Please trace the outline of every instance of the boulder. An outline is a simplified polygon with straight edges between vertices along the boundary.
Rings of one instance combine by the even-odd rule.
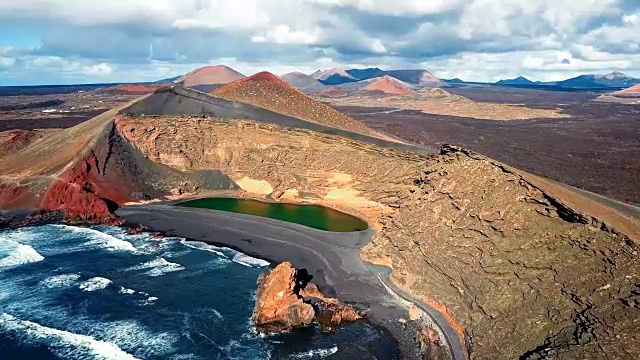
[[[254,323],[258,331],[272,333],[291,330],[296,328],[310,326],[315,322],[320,326],[323,331],[330,331],[334,329],[344,321],[355,321],[363,317],[349,305],[343,304],[336,299],[325,297],[315,284],[309,282],[310,277],[305,270],[296,270],[288,261],[278,265],[267,274],[261,275],[258,281],[258,291],[253,316]]]
[[[419,344],[422,357],[422,359],[427,360],[443,360],[448,358],[444,349],[437,334],[432,328],[425,327],[416,332],[416,340]]]

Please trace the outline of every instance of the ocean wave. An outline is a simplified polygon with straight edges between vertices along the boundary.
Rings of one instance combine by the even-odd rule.
[[[150,276],[160,276],[171,272],[180,271],[185,269],[182,265],[175,263],[170,262],[165,259],[161,257],[151,261],[135,266],[127,268],[126,271],[135,270],[149,270],[144,273]]]
[[[5,244],[0,250],[0,251],[4,250],[8,250],[8,255],[0,259],[0,269],[5,268],[18,266],[30,263],[38,262],[44,260],[44,257],[37,252],[34,248],[28,245],[17,243],[10,241],[9,244]]]
[[[240,252],[234,251],[236,250],[229,249],[229,251],[234,253],[232,260],[237,263],[244,265],[248,267],[266,267],[270,265],[268,261],[252,257]]]
[[[142,358],[166,358],[167,355],[176,351],[176,345],[180,339],[178,334],[171,332],[157,332],[149,330],[139,322],[134,320],[124,320],[108,323],[102,323],[95,329],[96,335],[110,342],[117,344],[122,348],[137,355]]]
[[[334,345],[334,347],[326,349],[315,349],[304,352],[293,354],[289,358],[296,359],[320,359],[325,358],[334,354],[338,352],[338,347]]]
[[[112,281],[108,279],[100,277],[95,277],[90,279],[89,279],[82,283],[79,287],[81,290],[89,292],[103,289],[110,285]]]
[[[249,267],[265,267],[271,265],[268,261],[252,257],[241,252],[229,248],[219,247],[202,242],[192,241],[181,241],[182,245],[195,249],[214,253],[220,256],[242,265]]]
[[[104,360],[136,360],[134,356],[124,351],[118,346],[112,343],[98,340],[93,337],[74,333],[44,326],[34,322],[20,319],[6,313],[0,314],[0,328],[4,332],[12,334],[15,338],[24,343],[36,346],[46,346],[56,355],[64,359],[83,359],[92,358]]]
[[[214,253],[218,255],[226,258],[226,256],[222,251],[221,253],[221,248],[201,242],[197,241],[188,241],[184,240],[180,242],[185,246],[190,248],[204,251]]]
[[[98,246],[111,251],[124,251],[136,253],[137,249],[129,242],[118,238],[109,234],[91,228],[62,225],[51,225],[61,230],[71,232],[85,238],[91,239],[83,244],[85,246]]]
[[[81,276],[78,274],[62,274],[60,275],[52,276],[45,279],[40,282],[40,284],[48,288],[56,288],[69,287],[75,284],[79,280]]]

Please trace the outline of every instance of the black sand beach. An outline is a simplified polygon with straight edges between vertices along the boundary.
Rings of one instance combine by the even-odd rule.
[[[360,249],[371,240],[375,230],[346,233],[325,232],[300,225],[261,217],[212,210],[153,204],[121,207],[116,213],[122,218],[133,223],[138,223],[169,236],[176,236],[233,248],[255,257],[266,259],[275,263],[289,261],[297,268],[306,270],[313,276],[313,280],[327,296],[334,296],[361,309],[368,309],[367,318],[373,323],[387,329],[398,342],[401,359],[419,358],[418,349],[413,337],[414,331],[404,328],[398,320],[407,317],[407,307],[411,301],[430,314],[444,335],[455,359],[463,359],[464,355],[458,336],[439,313],[405,294],[386,281],[388,269],[364,263],[359,256]]]

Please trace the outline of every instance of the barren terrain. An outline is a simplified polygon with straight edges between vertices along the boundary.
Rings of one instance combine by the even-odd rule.
[[[39,95],[29,95],[25,94],[5,96],[0,96],[0,131],[19,129],[27,130],[40,129],[67,128],[77,125],[102,113],[122,103],[139,97],[140,93],[128,94],[118,93],[104,89],[65,93],[58,93]],[[56,88],[47,90],[51,92],[56,92]]]
[[[461,145],[523,170],[613,198],[625,202],[640,203],[640,161],[640,106],[597,102],[591,101],[599,94],[543,91],[516,89],[509,91],[492,89],[464,88],[447,91],[479,101],[526,103],[530,107],[560,107],[571,118],[561,119],[540,119],[507,122],[428,114],[417,111],[397,111],[392,108],[348,107],[337,107],[342,111],[376,129],[402,138],[412,142],[432,146],[439,146],[445,143]]]
[[[429,89],[424,88],[415,92],[408,92],[402,95],[390,96],[383,94],[376,95],[359,92],[354,93],[348,96],[324,100],[335,106],[356,106],[374,108],[388,108],[412,110],[418,110],[427,114],[453,116],[480,119],[503,120],[501,121],[532,119],[537,118],[565,118],[570,116],[555,108],[540,108],[528,107],[522,104],[511,104],[474,101],[463,96],[451,94],[446,90],[437,88]]]
[[[240,196],[326,205],[365,218],[376,233],[360,254],[365,260],[392,268],[391,278],[398,287],[442,313],[475,359],[597,358],[634,358],[640,354],[640,280],[639,256],[640,224],[600,201],[593,207],[581,193],[565,193],[565,188],[534,177],[479,154],[458,147],[444,146],[438,155],[426,149],[383,140],[176,88],[157,92],[130,106],[122,105],[78,126],[44,135],[42,139],[17,134],[17,141],[25,142],[20,151],[0,158],[0,208],[26,207],[57,210],[89,220],[112,215],[114,208],[129,202],[189,192],[211,194],[222,189]],[[617,108],[617,104],[603,104],[604,108],[578,102],[565,109],[576,114],[570,119],[503,122],[448,117],[426,120],[420,111],[400,111],[371,114],[371,108],[348,108],[354,117],[417,142],[441,143],[426,136],[467,136],[472,145],[489,144],[496,154],[518,155],[521,144],[532,144],[531,153],[524,153],[529,164],[547,163],[538,159],[541,148],[551,155],[567,143],[579,141],[569,136],[592,136],[580,143],[583,148],[597,148],[604,127],[578,125],[598,124],[596,114],[614,113],[626,128],[616,135],[626,148],[637,149],[637,114],[632,107]],[[528,128],[498,139],[496,129],[518,128],[538,124],[538,134]],[[565,166],[577,160],[557,151],[552,157]],[[623,163],[622,170],[637,169],[637,156]],[[543,95],[535,94],[535,107],[544,107]],[[607,142],[606,154],[615,154],[616,148]],[[433,130],[423,130],[422,122],[435,124]],[[566,129],[549,125],[567,122]],[[627,181],[624,191],[635,192]],[[558,169],[548,164],[542,169]]]

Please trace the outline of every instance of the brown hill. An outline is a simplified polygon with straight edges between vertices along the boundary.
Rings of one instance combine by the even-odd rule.
[[[244,75],[224,65],[216,65],[214,66],[207,66],[196,69],[186,74],[177,80],[176,82],[188,87],[200,85],[210,85],[225,84],[244,78]]]
[[[276,76],[268,72],[261,72],[250,77],[236,81],[213,91],[212,95],[229,100],[246,103],[300,119],[341,129],[382,138],[387,138],[377,133],[363,124],[345,115],[326,105],[314,100]]]
[[[424,87],[439,87],[447,85],[447,83],[443,81],[428,71],[423,69],[419,69],[415,70],[393,70],[385,72],[390,76],[404,82]]]
[[[389,76],[384,76],[376,79],[368,85],[364,87],[361,91],[367,91],[380,92],[389,95],[407,95],[413,93],[409,86],[399,80]]]
[[[629,88],[624,89],[620,91],[615,92],[611,95],[617,96],[624,97],[640,97],[640,83]]]
[[[421,100],[430,101],[453,102],[466,102],[470,103],[472,100],[462,96],[450,93],[440,88],[423,88],[415,92],[416,96],[415,95],[416,99]]]

